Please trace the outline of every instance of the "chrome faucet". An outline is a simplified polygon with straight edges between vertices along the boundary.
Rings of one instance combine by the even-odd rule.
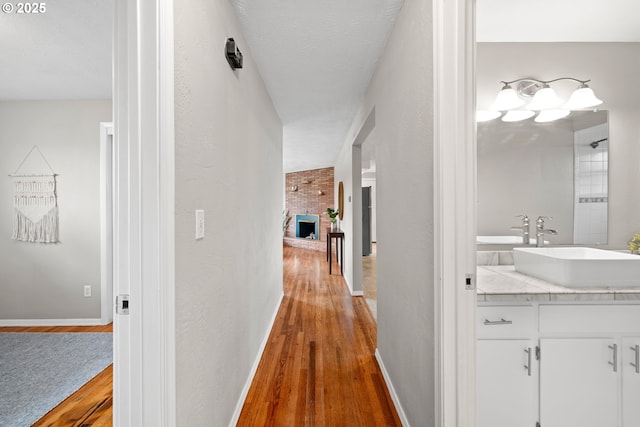
[[[544,229],[544,219],[552,220],[552,217],[539,216],[536,221],[536,247],[544,247],[544,234],[558,235],[557,231],[552,229]]]
[[[521,214],[523,215],[517,215],[516,218],[522,218],[522,225],[520,226],[513,226],[512,225],[511,230],[521,230],[522,232],[523,244],[528,245],[530,244],[529,217],[525,214]]]

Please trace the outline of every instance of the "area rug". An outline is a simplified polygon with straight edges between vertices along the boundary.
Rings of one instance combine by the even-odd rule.
[[[30,426],[112,363],[113,358],[112,347],[112,333],[0,333],[0,427],[26,427]]]

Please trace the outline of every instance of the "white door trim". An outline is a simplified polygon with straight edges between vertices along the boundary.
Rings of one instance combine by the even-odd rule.
[[[113,321],[113,302],[112,298],[113,292],[113,123],[106,123],[104,122],[100,124],[100,223],[101,245],[100,249],[101,265],[101,324],[107,324]]]
[[[475,231],[475,125],[474,121],[475,91],[474,67],[475,51],[475,0],[434,0],[434,139],[435,249],[435,307],[436,365],[436,425],[444,427],[475,427],[475,322],[476,290],[465,290],[465,274],[476,272]]]
[[[130,295],[128,315],[114,315],[114,425],[124,427],[175,426],[175,356],[174,193],[173,70],[173,0],[116,0],[115,12],[114,65],[114,120],[115,128],[114,165],[114,293]]]

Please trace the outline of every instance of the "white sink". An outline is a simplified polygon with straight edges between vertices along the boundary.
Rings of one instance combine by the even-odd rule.
[[[513,248],[514,263],[516,271],[557,284],[569,287],[600,287],[619,288],[640,287],[640,256],[627,253],[584,247],[547,247],[543,248]]]
[[[476,236],[476,243],[488,245],[489,244],[495,245],[499,244],[514,245],[523,245],[523,236],[505,235],[492,235],[490,236]],[[536,245],[536,238],[530,238],[530,245]],[[549,243],[546,240],[545,243]]]

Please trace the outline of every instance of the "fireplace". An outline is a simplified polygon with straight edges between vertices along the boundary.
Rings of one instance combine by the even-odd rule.
[[[319,215],[295,215],[295,221],[296,237],[301,238],[313,240],[319,240]]]

